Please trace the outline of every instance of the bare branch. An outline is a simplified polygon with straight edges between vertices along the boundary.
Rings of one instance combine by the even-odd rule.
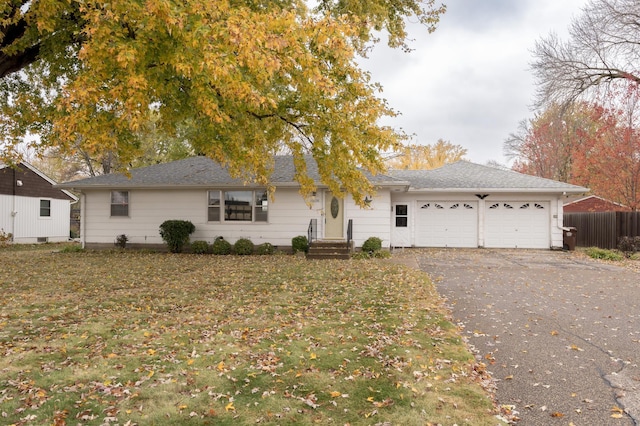
[[[640,84],[640,2],[633,0],[593,0],[586,7],[579,18],[574,20],[570,28],[570,39],[565,42],[560,41],[556,35],[552,34],[538,41],[533,52],[535,59],[531,67],[538,82],[537,107],[547,106],[553,103],[565,104],[593,94],[599,89],[608,87],[613,81],[626,79]]]

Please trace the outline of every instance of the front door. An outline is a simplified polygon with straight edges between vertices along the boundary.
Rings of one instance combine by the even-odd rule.
[[[325,239],[340,239],[344,238],[344,214],[343,210],[344,204],[344,200],[327,191],[325,194]]]

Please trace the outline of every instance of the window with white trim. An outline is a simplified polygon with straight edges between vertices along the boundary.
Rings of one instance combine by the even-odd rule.
[[[127,217],[129,214],[129,191],[111,191],[111,217]]]
[[[51,217],[51,200],[45,199],[41,199],[40,202],[40,208],[39,217]]]
[[[248,222],[268,222],[268,194],[266,190],[231,190],[227,191],[213,190],[208,192],[208,222],[235,222],[239,221]]]
[[[397,204],[395,207],[395,227],[408,227],[408,205],[404,204]]]

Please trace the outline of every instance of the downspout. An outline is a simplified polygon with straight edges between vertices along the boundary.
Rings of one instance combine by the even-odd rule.
[[[85,215],[86,209],[86,197],[84,192],[80,192],[81,209],[80,214],[80,238],[81,246],[84,250],[86,242],[85,234],[86,224],[85,218],[87,216]]]
[[[16,208],[16,190],[17,184],[16,177],[17,179],[16,173],[16,169],[12,167],[13,178],[12,187],[12,197],[11,220],[11,229],[12,241],[16,242],[15,225],[15,217],[17,213]]]

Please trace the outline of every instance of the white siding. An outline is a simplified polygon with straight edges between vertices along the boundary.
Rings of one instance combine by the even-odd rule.
[[[472,201],[478,205],[478,225],[476,229],[478,246],[483,247],[488,237],[486,233],[486,211],[494,202],[509,202],[515,200],[525,202],[544,202],[549,208],[549,219],[539,231],[548,237],[552,248],[562,247],[563,234],[562,229],[562,202],[556,194],[501,193],[491,194],[484,200],[478,199],[475,194],[455,193],[392,193],[392,203],[404,203],[408,205],[408,223],[411,234],[410,238],[412,246],[420,246],[416,233],[418,228],[416,215],[418,201],[444,201],[457,202]]]
[[[0,195],[0,230],[6,233],[13,233],[13,223],[11,214],[13,207],[13,197],[6,195]]]
[[[68,241],[69,237],[70,225],[70,202],[66,200],[17,196],[11,196],[1,195],[0,200],[0,227],[7,233],[13,233],[15,243],[35,243],[40,238],[46,238],[50,242]],[[51,200],[51,217],[40,217],[40,199]],[[15,211],[15,217],[12,217],[11,211]]]
[[[382,239],[382,246],[386,248],[390,248],[391,232],[391,210],[390,191],[387,189],[379,189],[368,207],[363,209],[356,205],[352,198],[348,196],[345,202],[345,220],[347,224],[349,219],[353,219],[353,238],[355,246],[360,247],[370,237],[377,237]],[[345,238],[347,228],[345,223]]]
[[[322,239],[324,230],[322,191],[318,192],[317,200],[309,207],[300,195],[297,188],[278,188],[275,193],[275,199],[268,204],[268,222],[238,222],[207,222],[207,189],[173,190],[129,190],[129,217],[110,217],[110,190],[87,191],[85,199],[84,238],[85,243],[113,243],[118,235],[126,234],[131,244],[163,244],[158,227],[166,220],[175,219],[190,220],[197,228],[190,238],[191,241],[200,240],[211,242],[217,237],[221,236],[232,243],[241,238],[248,238],[257,245],[266,242],[279,246],[290,246],[292,237],[306,234],[311,219],[317,219],[318,226],[317,237]],[[376,236],[382,239],[384,246],[389,247],[390,231],[390,212],[389,191],[381,190],[371,204],[371,209],[360,209],[349,196],[345,201],[345,234],[347,219],[353,219],[354,227],[354,242],[358,247],[369,237]]]

